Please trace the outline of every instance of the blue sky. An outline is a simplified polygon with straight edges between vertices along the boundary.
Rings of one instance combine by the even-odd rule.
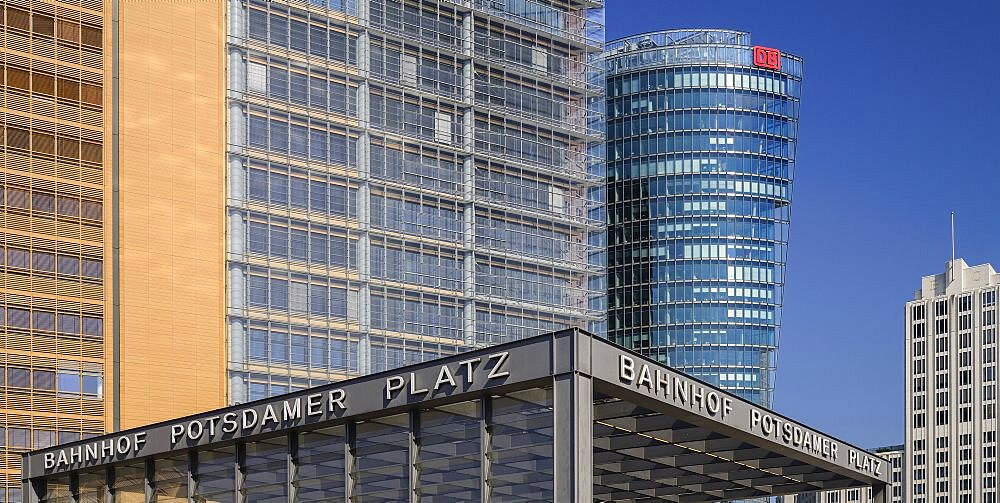
[[[903,306],[920,284],[921,276],[942,272],[950,255],[949,212],[956,212],[958,254],[972,264],[991,262],[1000,268],[1000,37],[1000,2],[989,0],[948,2],[847,0],[836,2],[770,0],[765,2],[672,0],[607,0],[606,29],[608,39],[665,28],[719,27],[751,31],[754,43],[797,54],[806,60],[783,330],[778,359],[775,409],[853,443],[869,447],[903,442]]]

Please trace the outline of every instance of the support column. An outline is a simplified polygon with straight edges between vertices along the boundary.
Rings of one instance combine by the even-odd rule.
[[[22,482],[22,499],[23,503],[39,503],[40,500],[44,499],[44,494],[46,490],[44,479],[40,480],[42,481],[28,480]]]
[[[295,503],[297,499],[298,467],[299,463],[298,454],[298,434],[294,432],[287,434],[286,470],[287,474],[286,480],[287,482],[287,503]]]
[[[372,373],[373,365],[371,351],[371,238],[371,185],[370,162],[371,142],[370,125],[370,61],[371,47],[369,30],[365,29],[359,33],[357,44],[357,67],[359,75],[364,77],[357,90],[356,105],[356,114],[360,128],[355,155],[358,174],[357,216],[360,234],[356,249],[358,273],[360,281],[357,304],[357,321],[359,326],[358,363],[358,370],[361,375]],[[368,26],[369,10],[369,1],[356,1],[356,13],[362,26]]]
[[[81,503],[80,493],[79,486],[79,473],[71,473],[69,478],[70,503]]]
[[[144,470],[145,474],[144,479],[144,499],[145,503],[154,503],[156,498],[155,489],[155,462],[152,458],[145,461]]]
[[[356,424],[354,421],[346,423],[345,440],[344,444],[345,448],[344,452],[345,456],[344,460],[345,474],[345,503],[352,503],[355,489],[355,478],[354,474],[356,445]]]
[[[108,467],[105,473],[106,477],[106,482],[104,503],[115,503],[114,482],[115,484],[115,471],[114,467]],[[37,503],[37,501],[33,502],[25,502],[28,503]]]
[[[244,495],[245,477],[246,446],[244,442],[238,442],[235,447],[234,478],[234,503],[244,503],[245,499]]]
[[[474,141],[474,66],[473,59],[474,22],[473,13],[470,11],[463,14],[462,21],[462,61],[462,96],[463,108],[461,112],[461,120],[463,141],[462,146],[464,154],[462,161],[463,177],[463,234],[464,238],[463,249],[463,340],[468,349],[476,348],[476,308],[475,247],[476,240],[475,217],[476,213]]]
[[[420,503],[420,474],[418,466],[420,457],[419,431],[420,427],[420,420],[419,409],[412,409],[409,413],[408,452],[409,467],[408,482],[409,503]]]
[[[492,448],[492,397],[489,395],[484,395],[480,402],[480,415],[479,419],[480,439],[480,483],[481,499],[480,503],[490,503],[491,499],[491,492],[489,483],[491,476],[491,462],[490,455]]]
[[[572,372],[554,377],[554,503],[572,503],[593,501],[593,390],[591,377]]]
[[[887,494],[888,488],[886,484],[877,484],[872,486],[872,503],[887,503]]]
[[[188,465],[186,473],[187,493],[187,497],[188,503],[195,503],[195,497],[198,492],[197,480],[198,460],[197,450],[192,449],[188,453]]]

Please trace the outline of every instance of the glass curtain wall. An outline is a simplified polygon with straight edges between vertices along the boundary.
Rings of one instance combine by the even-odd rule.
[[[604,234],[603,77],[594,63],[603,42],[603,7],[601,1],[517,2],[409,0],[229,0],[229,64],[228,313],[230,344],[230,401],[237,403],[572,326],[604,331]]]
[[[607,73],[608,249],[609,337],[616,342],[765,406],[770,403],[780,323],[797,133],[802,60],[784,53],[780,71],[754,67],[749,34],[715,30],[686,30],[644,34],[609,43],[605,57]]]

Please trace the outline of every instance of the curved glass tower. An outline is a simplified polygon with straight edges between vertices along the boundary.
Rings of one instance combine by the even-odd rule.
[[[616,342],[761,404],[770,404],[782,301],[803,60],[770,48],[751,46],[749,32],[707,30],[674,30],[643,34],[610,42],[606,48],[607,100],[609,337]]]

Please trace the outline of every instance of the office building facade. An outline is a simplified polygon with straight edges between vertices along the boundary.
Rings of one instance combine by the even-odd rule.
[[[412,2],[372,0],[297,7],[269,1],[230,2],[229,10],[228,145],[227,250],[230,401],[239,402],[572,326],[595,329],[604,318],[598,285],[604,270],[598,244],[603,235],[601,188],[603,175],[600,73],[594,64],[603,40],[601,7],[589,0],[549,4],[530,1]]]
[[[0,293],[0,322],[3,326],[2,413],[0,417],[0,499],[12,502],[21,501],[18,452],[38,446],[49,446],[105,432],[106,403],[101,400],[106,357],[105,317],[109,310],[105,285],[107,250],[106,202],[108,197],[106,84],[106,15],[99,0],[67,2],[3,2],[2,25],[3,82],[0,145],[3,206],[0,210],[0,262],[3,278]]]
[[[223,406],[566,327],[604,329],[602,76],[594,62],[604,41],[602,1],[370,0],[155,2],[13,0],[4,4],[4,108],[3,119],[5,397],[3,474],[9,484],[17,480],[17,452]],[[20,501],[20,489],[14,484],[5,500]]]
[[[905,489],[909,501],[916,503],[987,503],[997,501],[997,460],[996,375],[997,299],[1000,276],[989,263],[970,267],[963,259],[954,259],[947,263],[945,273],[923,277],[921,287],[905,308],[906,400]]]
[[[762,404],[770,403],[781,312],[802,75],[802,59],[774,49],[751,46],[749,33],[721,30],[674,30],[637,35],[608,43],[605,55],[607,77],[608,335],[614,341]]]

